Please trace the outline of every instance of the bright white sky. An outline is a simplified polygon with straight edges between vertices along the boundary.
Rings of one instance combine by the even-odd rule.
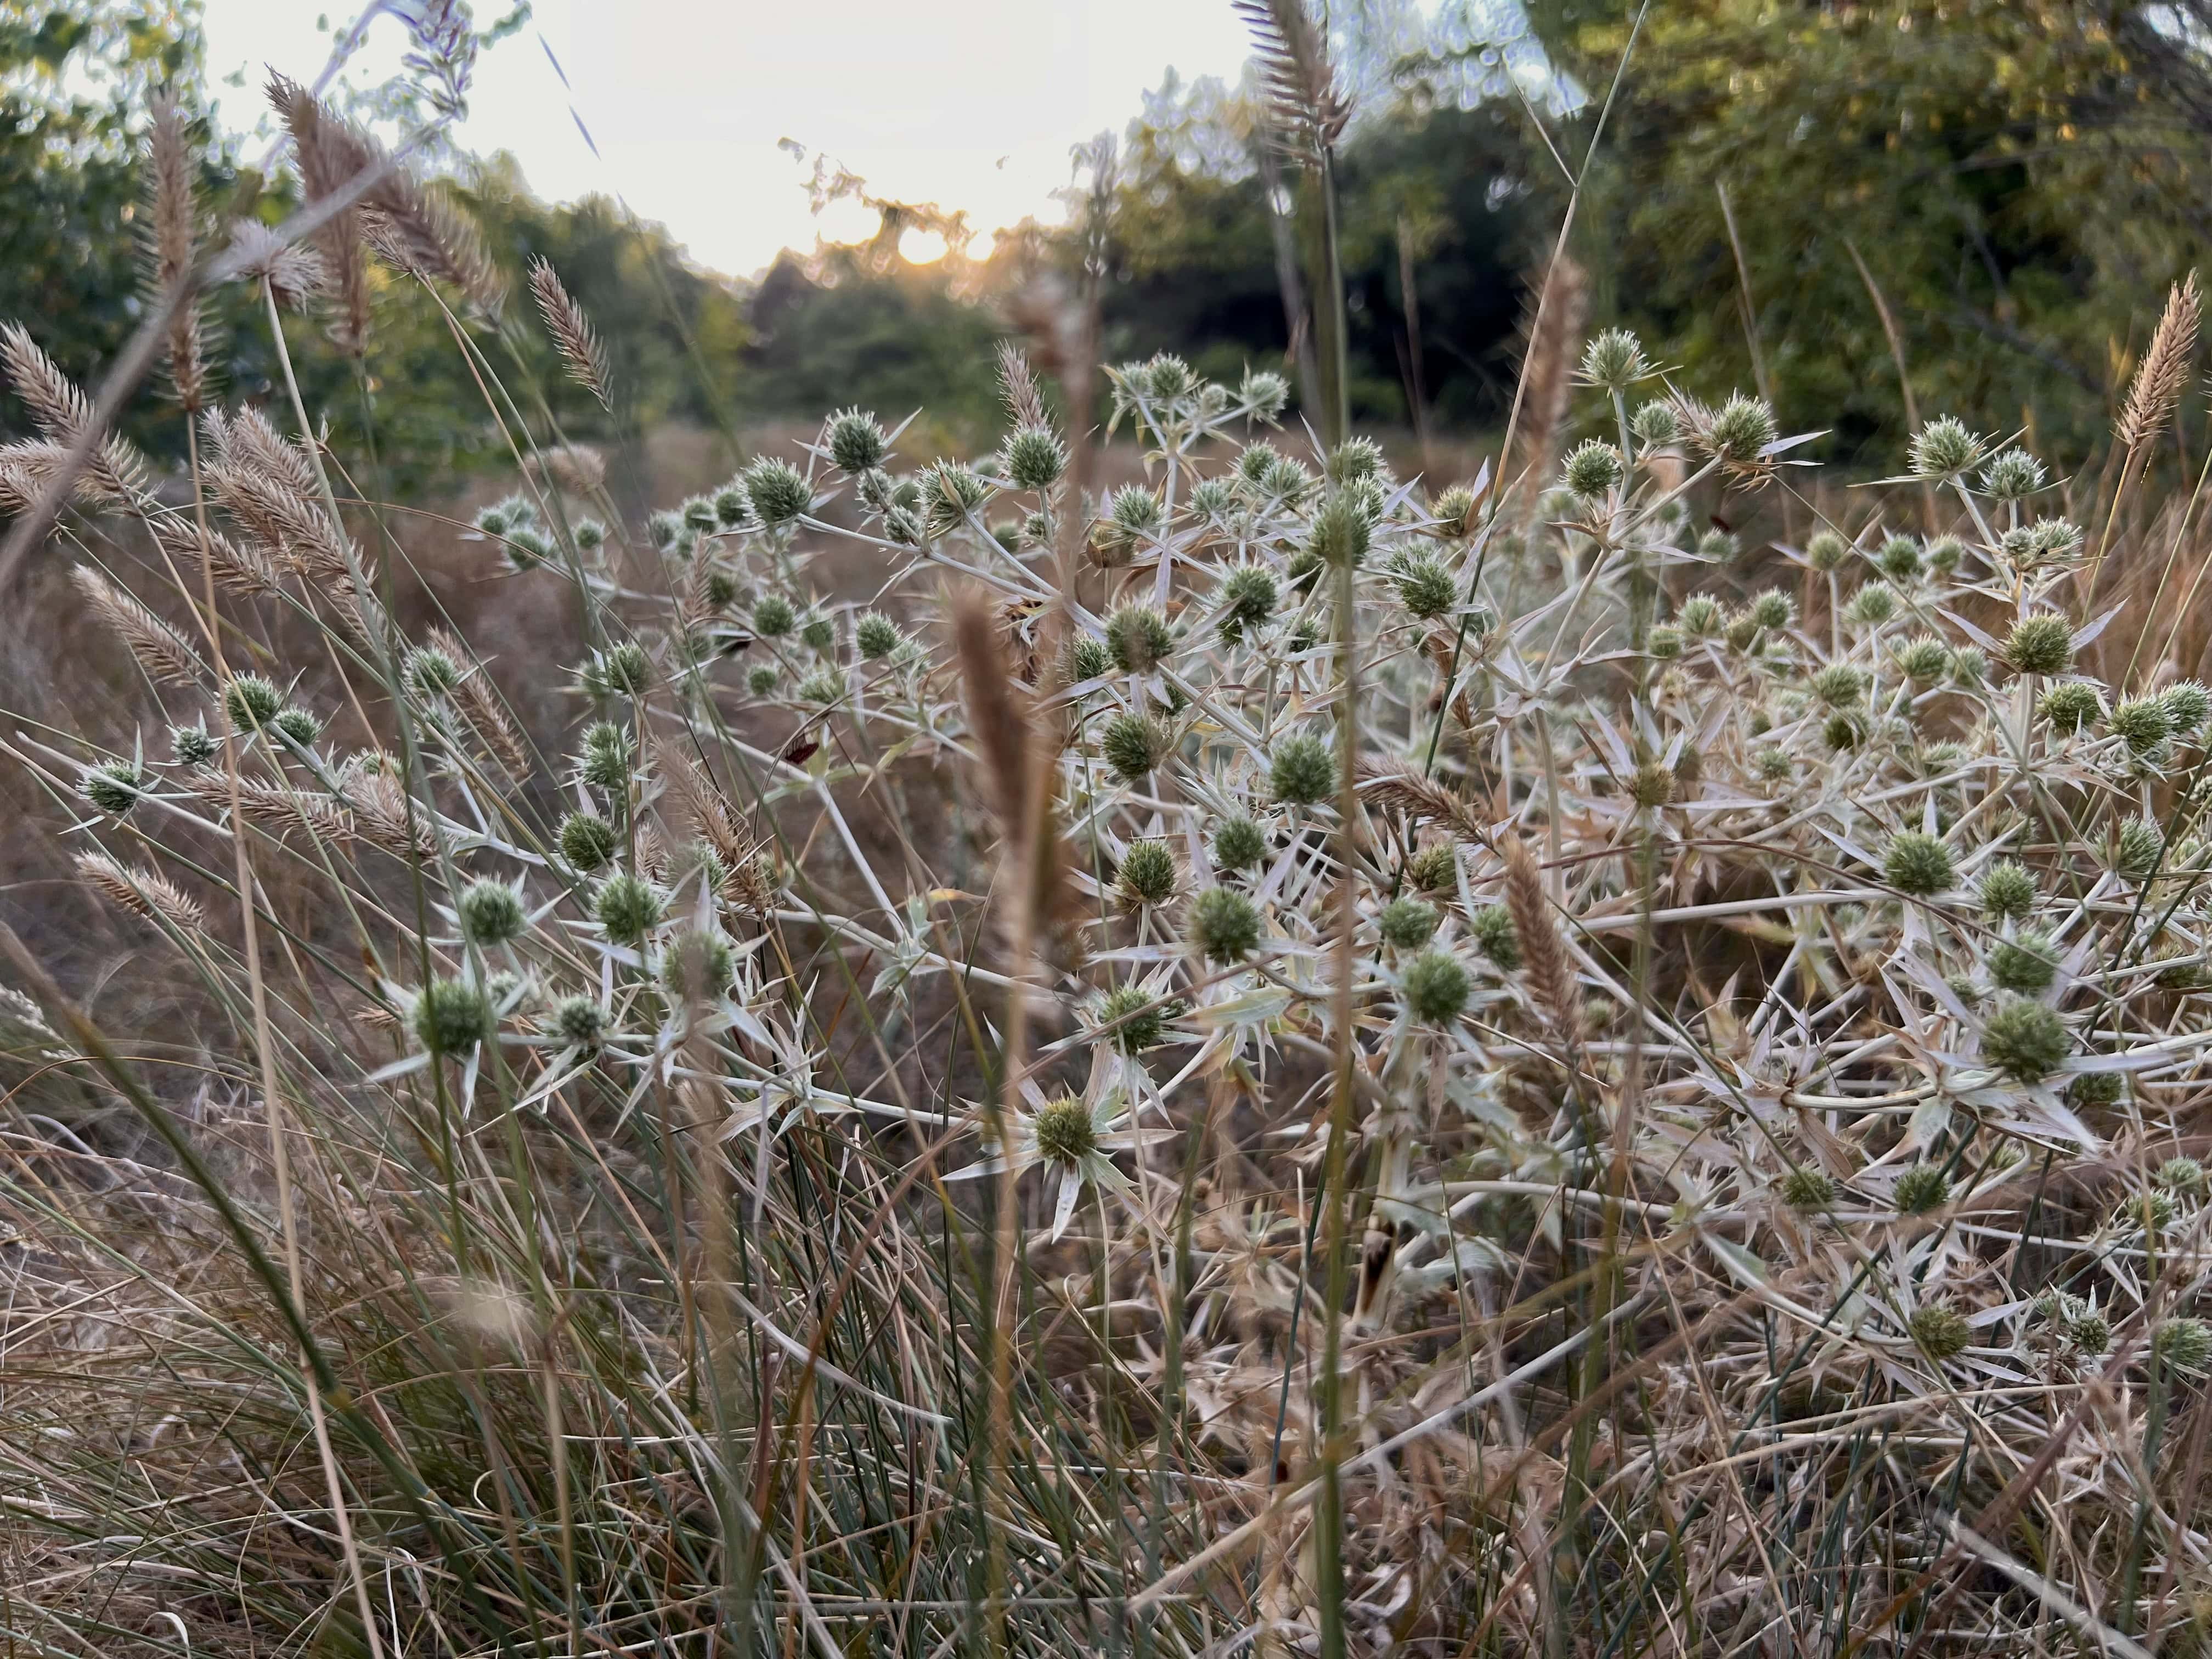
[[[851,204],[811,217],[799,163],[776,146],[786,137],[842,162],[882,195],[965,210],[983,233],[1030,216],[1060,218],[1052,192],[1068,183],[1070,147],[1109,128],[1118,134],[1171,64],[1186,77],[1238,75],[1247,40],[1228,0],[538,0],[535,20],[483,59],[460,143],[477,153],[513,150],[538,194],[562,201],[596,192],[621,196],[643,217],[664,222],[702,264],[740,276],[760,270],[782,246],[811,247],[817,230],[842,240],[873,231],[873,218]],[[260,120],[264,65],[311,82],[331,50],[314,0],[204,0],[210,68],[222,119],[250,132]],[[379,80],[404,45],[398,22],[380,18],[362,61],[366,82]],[[328,25],[342,29],[358,11],[343,0],[328,12]],[[479,17],[501,15],[501,0],[477,0]],[[599,148],[595,157],[576,125],[580,118]],[[242,87],[221,83],[242,69]]]

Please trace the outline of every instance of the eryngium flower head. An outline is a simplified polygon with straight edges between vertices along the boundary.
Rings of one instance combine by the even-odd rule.
[[[1922,1214],[1935,1210],[1948,1201],[1950,1192],[1950,1181],[1942,1167],[1929,1163],[1911,1165],[1900,1173],[1893,1189],[1893,1202],[1899,1213]]]
[[[1631,421],[1632,433],[1638,444],[1647,450],[1661,448],[1674,443],[1681,436],[1680,413],[1672,402],[1662,398],[1645,403],[1636,410]]]
[[[1953,650],[1951,660],[1951,678],[1954,684],[1964,687],[1979,686],[1986,678],[1987,660],[1985,653],[1978,647],[1964,646]]]
[[[1038,1153],[1046,1162],[1073,1168],[1097,1149],[1097,1132],[1090,1109],[1073,1096],[1063,1096],[1048,1103],[1037,1109],[1031,1125]]]
[[[2045,471],[2035,457],[2017,447],[2003,450],[1990,459],[1979,476],[1984,492],[1999,501],[2018,501],[2042,488]]]
[[[1239,388],[1238,400],[1256,419],[1271,423],[1279,416],[1289,398],[1289,383],[1283,375],[1268,371],[1248,370]]]
[[[778,458],[763,457],[756,459],[741,476],[744,488],[755,515],[764,526],[774,527],[797,519],[805,512],[811,502],[809,487],[804,475],[792,464]]]
[[[1910,451],[1912,470],[1919,477],[1929,478],[1951,478],[1973,466],[1984,453],[1982,441],[1955,417],[1945,416],[1926,423],[1911,441]]]
[[[2176,737],[2193,737],[2212,716],[2212,691],[2195,680],[2184,680],[2168,687],[2158,695],[2166,711],[2172,729]]]
[[[243,731],[254,732],[268,725],[283,704],[283,695],[272,681],[255,672],[234,675],[224,692],[224,708],[234,726]]]
[[[1676,797],[1679,779],[1673,769],[1659,762],[1649,762],[1639,766],[1629,780],[1627,793],[1638,808],[1651,809],[1667,805]]]
[[[410,650],[404,659],[403,676],[409,690],[418,697],[429,698],[450,695],[458,688],[462,677],[459,666],[447,652],[436,647],[422,647]]]
[[[651,884],[634,875],[620,872],[601,884],[594,902],[594,913],[611,939],[618,944],[635,945],[662,918],[663,908],[662,896]]]
[[[1344,441],[1330,453],[1324,464],[1325,475],[1332,483],[1341,485],[1359,480],[1387,476],[1381,448],[1372,439],[1355,436]]]
[[[172,726],[169,732],[171,751],[173,761],[179,765],[198,766],[209,763],[218,752],[219,745],[203,723],[196,723],[190,726]]]
[[[1965,550],[1963,544],[1954,536],[1945,535],[1936,538],[1928,544],[1924,552],[1928,568],[1936,574],[1947,576],[1956,571],[1963,557]]]
[[[1068,684],[1078,684],[1098,678],[1108,672],[1111,665],[1107,649],[1103,641],[1090,635],[1076,635],[1069,643],[1067,656]]]
[[[1189,907],[1187,931],[1189,942],[1208,960],[1226,963],[1244,959],[1256,949],[1261,935],[1261,915],[1256,904],[1244,894],[1226,887],[1214,887],[1199,894]]]
[[[1780,1190],[1784,1201],[1792,1208],[1808,1210],[1825,1209],[1834,1202],[1835,1187],[1832,1179],[1823,1171],[1808,1166],[1798,1166],[1791,1170],[1783,1181]]]
[[[506,944],[520,936],[527,927],[527,914],[519,890],[510,884],[489,877],[472,882],[463,892],[456,906],[463,933],[476,944],[489,945]]]
[[[1756,460],[1762,450],[1777,441],[1778,429],[1773,410],[1764,400],[1736,392],[1712,416],[1710,423],[1698,437],[1701,447],[1715,457],[1733,465],[1746,465]]]
[[[1857,707],[1864,697],[1865,678],[1859,671],[1845,664],[1834,664],[1821,669],[1813,676],[1810,684],[1814,695],[1823,703],[1832,708],[1845,709]]]
[[[474,982],[459,979],[441,979],[424,987],[416,1001],[413,1021],[415,1032],[424,1050],[434,1056],[459,1054],[480,1043],[490,1041],[496,1036],[496,1012],[487,990]]]
[[[1686,635],[1705,638],[1713,634],[1721,625],[1723,612],[1719,602],[1708,595],[1697,594],[1685,599],[1677,614],[1676,622]]]
[[[1221,611],[1220,630],[1231,643],[1240,641],[1247,631],[1272,619],[1280,599],[1280,586],[1273,571],[1260,565],[1233,568],[1224,575],[1218,591],[1217,602]]]
[[[567,1045],[587,1051],[596,1050],[603,1042],[611,1018],[605,1006],[590,996],[578,994],[564,999],[553,1012],[552,1030]]]
[[[2014,626],[2004,647],[2005,662],[2017,672],[2051,676],[2064,672],[2071,665],[2073,658],[2072,629],[2064,617],[2046,614],[2021,617]]]
[[[1808,542],[1805,551],[1807,561],[1813,569],[1825,573],[1838,570],[1847,562],[1851,552],[1850,545],[1843,537],[1832,531],[1823,530],[1815,533]]]
[[[1887,581],[1876,580],[1867,582],[1854,597],[1847,609],[1847,619],[1857,625],[1876,625],[1887,622],[1895,614],[1898,602],[1897,594]]]
[[[1427,950],[1406,967],[1402,977],[1402,1002],[1408,1013],[1419,1023],[1439,1025],[1449,1024],[1464,1011],[1473,986],[1466,969],[1456,958],[1443,950]]]
[[[1930,1304],[1915,1310],[1907,1325],[1914,1341],[1930,1360],[1940,1364],[1955,1358],[1966,1350],[1972,1341],[1972,1327],[1965,1317],[1948,1307]]]
[[[1568,489],[1587,502],[1605,496],[1619,485],[1626,471],[1620,453],[1611,445],[1595,439],[1584,441],[1567,456],[1561,474]]]
[[[1899,644],[1895,652],[1898,666],[1910,678],[1923,684],[1941,679],[1948,672],[1951,653],[1942,640],[1931,635],[1921,635]]]
[[[1987,1017],[1982,1039],[1982,1057],[1995,1069],[2022,1084],[2036,1084],[2063,1065],[2072,1049],[2072,1038],[2057,1012],[2044,1004],[2019,998],[2008,998]]]
[[[1795,618],[1795,606],[1789,596],[1774,588],[1761,592],[1753,599],[1746,612],[1758,627],[1771,632],[1778,632],[1788,628]],[[1686,603],[1685,613],[1690,606]]]
[[[1003,456],[1006,476],[1017,488],[1040,491],[1048,489],[1058,481],[1065,469],[1067,459],[1066,448],[1048,427],[1026,426],[1008,438]]]
[[[1249,817],[1239,815],[1224,819],[1215,831],[1212,847],[1213,859],[1220,867],[1232,872],[1248,869],[1258,865],[1267,852],[1267,839],[1260,826]]]
[[[1181,1014],[1182,1006],[1178,1001],[1159,1002],[1152,993],[1139,985],[1130,984],[1116,988],[1109,993],[1096,1010],[1098,1027],[1112,1027],[1108,1039],[1121,1054],[1133,1055],[1158,1046],[1164,1040],[1167,1022]]]
[[[856,625],[854,637],[860,654],[864,660],[877,661],[889,656],[899,645],[902,636],[896,624],[881,612],[871,611],[862,616]]]
[[[1910,536],[1899,534],[1887,538],[1877,552],[1876,562],[1885,576],[1893,581],[1908,581],[1919,574],[1922,568],[1922,556],[1918,546]]]
[[[1578,375],[1584,384],[1617,393],[1652,375],[1655,371],[1644,352],[1638,337],[1631,331],[1617,328],[1601,331],[1585,345]]]
[[[1174,647],[1174,635],[1166,619],[1158,610],[1133,605],[1123,606],[1114,612],[1106,623],[1107,644],[1116,666],[1127,672],[1146,673],[1169,656]]]
[[[1376,932],[1382,943],[1396,950],[1416,950],[1427,944],[1437,928],[1439,915],[1434,906],[1417,898],[1403,896],[1392,900],[1376,914]]]
[[[1920,831],[1902,831],[1893,837],[1884,859],[1884,872],[1891,885],[1901,892],[1914,896],[1928,896],[1948,889],[1953,884],[1954,871],[1950,849],[1937,837]]]
[[[2057,952],[2046,934],[2032,931],[2021,934],[2015,939],[1997,941],[1990,947],[1986,959],[1991,981],[2002,991],[2024,994],[2038,994],[2048,989],[2056,977]]]
[[[1117,890],[1124,905],[1131,909],[1163,904],[1173,895],[1178,882],[1179,872],[1174,854],[1165,841],[1145,838],[1131,843],[1124,855],[1117,876]]]
[[[1470,533],[1479,499],[1472,489],[1465,486],[1453,486],[1443,492],[1434,501],[1432,511],[1437,533],[1449,538],[1461,538]]]
[[[617,844],[614,827],[597,813],[579,811],[569,814],[559,826],[558,841],[562,857],[573,868],[584,872],[596,872],[611,861]]]
[[[2038,710],[2057,732],[2068,735],[2076,734],[2094,724],[2104,711],[2103,701],[2094,685],[2085,681],[2064,681],[2049,687],[2038,700]]]
[[[1310,805],[1328,799],[1335,783],[1334,760],[1329,747],[1316,736],[1298,732],[1279,740],[1270,761],[1270,787],[1274,799],[1291,805]]]
[[[797,612],[791,601],[781,594],[769,593],[757,601],[752,611],[752,625],[755,633],[762,638],[774,639],[788,635],[797,624]]]
[[[586,664],[580,678],[585,689],[593,696],[619,695],[635,697],[644,693],[651,680],[651,662],[643,647],[635,641],[623,641],[594,654]]]
[[[2165,854],[2165,838],[2157,825],[2145,819],[2133,818],[2121,825],[2113,845],[2112,867],[2122,878],[2140,882],[2148,879],[2158,872]]]
[[[147,781],[146,775],[135,762],[120,758],[99,763],[84,775],[79,787],[88,801],[99,810],[118,818],[125,816],[137,805]]]
[[[1115,715],[1107,724],[1100,738],[1102,757],[1124,782],[1136,784],[1151,773],[1167,752],[1170,735],[1158,721],[1142,715],[1127,713]]]
[[[1419,620],[1432,620],[1449,611],[1458,598],[1454,580],[1443,566],[1432,558],[1419,556],[1407,560],[1395,573],[1395,583],[1401,599],[1410,615]]]
[[[2022,920],[2031,913],[2037,896],[2033,879],[2025,867],[2014,860],[2002,860],[1990,866],[1983,875],[1978,890],[1979,902],[1984,917],[1993,923]]]
[[[1457,877],[1457,857],[1450,842],[1438,842],[1419,848],[1409,856],[1405,866],[1405,880],[1419,891],[1436,893],[1449,892],[1455,887]]]
[[[270,723],[270,730],[300,748],[311,747],[321,734],[322,721],[308,709],[293,704],[279,710]]]
[[[2185,1194],[2197,1194],[2205,1188],[2206,1173],[2203,1164],[2197,1159],[2185,1156],[2177,1156],[2163,1161],[2154,1176],[2160,1186],[2170,1191]]]
[[[1313,518],[1306,550],[1323,565],[1360,564],[1370,544],[1372,526],[1367,514],[1350,492],[1340,491],[1331,495]]]
[[[1469,919],[1468,933],[1478,949],[1502,971],[1511,972],[1522,966],[1522,956],[1518,934],[1509,908],[1502,904],[1479,908]]]
[[[2161,1369],[2181,1378],[2194,1379],[2212,1371],[2212,1326],[2195,1317],[2178,1317],[2162,1321],[2153,1334],[2152,1353]]]

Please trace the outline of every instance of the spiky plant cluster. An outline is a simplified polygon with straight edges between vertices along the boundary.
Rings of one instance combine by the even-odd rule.
[[[1645,1652],[1898,1644],[1895,1608],[1979,1651],[2051,1601],[1954,1567],[1958,1516],[2024,1550],[2008,1485],[2034,1467],[2035,1577],[2096,1615],[2196,1581],[2188,1504],[2147,1500],[2143,1422],[2212,1367],[2199,1302],[2212,1261],[2197,1102],[2210,1048],[2203,687],[2100,650],[2076,582],[2091,538],[2038,499],[2045,468],[1947,416],[1915,434],[1903,491],[1787,549],[1733,536],[1790,457],[1763,402],[1657,395],[1639,342],[1553,340],[1512,496],[1401,475],[1370,441],[1318,450],[1279,431],[1280,379],[1218,385],[1171,356],[1107,371],[1108,425],[1143,447],[1143,483],[1094,486],[1095,433],[1054,422],[1018,353],[1004,359],[1010,428],[975,461],[902,455],[902,433],[860,410],[632,523],[592,459],[532,430],[533,465],[476,523],[498,580],[573,611],[578,635],[521,720],[468,632],[414,627],[375,597],[405,525],[331,489],[312,410],[204,411],[199,490],[153,491],[137,458],[91,441],[82,545],[159,550],[80,577],[78,593],[145,675],[151,749],[15,733],[7,752],[48,791],[83,878],[234,1018],[183,1043],[104,1040],[31,977],[0,1024],[151,1140],[122,1179],[85,1181],[48,1134],[1,1173],[34,1316],[10,1337],[9,1511],[50,1584],[92,1578],[83,1650],[108,1650],[113,1597],[202,1651],[766,1651],[842,1652],[894,1626],[901,1651],[1559,1650],[1601,1630]],[[0,464],[48,477],[92,418],[83,396],[16,330],[0,355],[47,435]],[[441,216],[397,186],[325,228],[344,349],[366,325],[361,222],[431,238]],[[282,88],[314,194],[379,158]],[[609,396],[591,323],[543,265],[531,286],[570,373]],[[1320,149],[1341,119],[1297,40],[1273,71]],[[1577,356],[1603,428],[1560,455]],[[226,1090],[266,1115],[267,1170],[210,1098]],[[466,261],[386,247],[400,269],[466,286]],[[303,627],[338,679],[260,644]],[[865,604],[837,597],[839,559],[869,571]]]

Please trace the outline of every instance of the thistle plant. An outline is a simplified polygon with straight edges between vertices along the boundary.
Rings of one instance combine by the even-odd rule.
[[[1170,356],[1105,368],[1101,425],[1136,447],[1142,481],[1102,488],[1079,365],[1053,417],[1020,351],[1002,358],[1008,428],[974,458],[902,453],[906,431],[854,408],[698,493],[625,518],[596,459],[561,441],[511,331],[542,324],[583,392],[618,395],[588,319],[540,264],[532,324],[483,282],[437,200],[410,183],[323,243],[439,293],[526,469],[477,519],[487,587],[575,618],[542,672],[398,595],[411,521],[331,489],[314,409],[227,407],[178,340],[201,404],[179,489],[106,441],[49,552],[136,672],[133,735],[15,721],[4,747],[119,931],[193,988],[190,1045],[65,993],[11,933],[0,1059],[84,1091],[83,1134],[15,1095],[4,1196],[27,1252],[9,1395],[10,1536],[82,1647],[131,1618],[131,1651],[417,1651],[841,1650],[876,1629],[920,1651],[1288,1650],[1567,1650],[1588,1630],[1672,1652],[1770,1629],[1799,1651],[1896,1640],[1896,1608],[1950,1595],[1922,1625],[1985,1650],[2047,1603],[1954,1567],[1956,1515],[2024,1552],[2007,1484],[2060,1441],[2067,1501],[2037,1508],[2039,1580],[2118,1622],[2188,1583],[2187,1504],[2146,1499],[2140,1415],[2211,1370],[2203,1127],[2208,694],[2182,663],[2119,665],[2084,605],[2090,531],[2038,504],[2051,468],[1946,416],[1913,434],[1905,478],[1787,548],[1759,538],[1798,457],[1759,398],[1664,388],[1642,342],[1611,330],[1572,353],[1601,419],[1579,443],[1545,437],[1534,497],[1401,473],[1382,445],[1293,433],[1276,375],[1218,383]],[[90,406],[21,330],[6,363],[48,435],[0,452],[0,474],[45,479]],[[1342,123],[1318,37],[1285,32],[1279,64],[1319,167]],[[371,283],[332,293],[339,351],[374,322]],[[289,89],[299,142],[353,152]],[[128,1344],[70,1310],[115,1308]],[[234,1098],[266,1134],[227,1138]]]

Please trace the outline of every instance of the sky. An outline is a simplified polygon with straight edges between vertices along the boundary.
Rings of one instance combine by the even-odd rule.
[[[846,166],[880,195],[967,210],[978,231],[1062,215],[1053,193],[1068,184],[1070,148],[1106,129],[1119,133],[1171,65],[1187,79],[1240,73],[1247,38],[1227,0],[537,0],[533,21],[483,59],[459,143],[478,154],[512,150],[538,195],[564,201],[596,192],[618,196],[643,217],[664,222],[701,264],[741,276],[762,270],[782,246],[812,247],[817,232],[842,240],[873,232],[874,216],[853,204],[811,216],[802,165],[778,144],[787,139]],[[319,18],[315,0],[204,0],[206,36],[219,119],[248,132],[263,118],[259,86],[269,66],[311,82],[358,7],[340,4]],[[361,64],[368,82],[381,79],[404,48],[399,24],[380,17]],[[915,235],[909,258],[942,253],[941,243]],[[477,0],[480,19],[501,15],[501,0]]]

